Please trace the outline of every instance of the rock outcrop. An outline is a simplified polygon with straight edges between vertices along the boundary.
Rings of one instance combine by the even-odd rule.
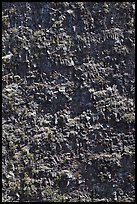
[[[2,196],[3,202],[31,202],[35,201],[40,202],[45,201],[64,202],[132,202],[135,198],[135,93],[135,30],[134,26],[135,12],[135,2],[2,2],[2,9],[2,186]]]

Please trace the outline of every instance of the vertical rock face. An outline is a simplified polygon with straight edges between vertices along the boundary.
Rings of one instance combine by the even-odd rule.
[[[2,9],[2,176],[3,192],[2,196],[3,202],[51,201],[58,202],[68,201],[77,202],[96,202],[100,201],[109,202],[130,202],[135,200],[135,160],[134,156],[135,150],[135,79],[135,31],[134,27],[135,11],[135,2],[2,2]]]

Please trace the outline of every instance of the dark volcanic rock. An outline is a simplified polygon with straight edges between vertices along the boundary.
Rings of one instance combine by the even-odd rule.
[[[130,202],[135,201],[135,30],[134,26],[135,14],[135,2],[2,2],[2,9],[2,132],[2,198],[3,202],[50,202],[74,202]]]

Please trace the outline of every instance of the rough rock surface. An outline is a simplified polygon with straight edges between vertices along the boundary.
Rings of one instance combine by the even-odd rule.
[[[134,93],[135,77],[135,31],[134,27],[135,3],[131,2],[44,2],[7,2],[2,4],[2,133],[2,196],[3,202],[27,201],[82,202],[115,202],[133,202],[135,197],[135,153],[135,115],[134,111],[135,105]]]

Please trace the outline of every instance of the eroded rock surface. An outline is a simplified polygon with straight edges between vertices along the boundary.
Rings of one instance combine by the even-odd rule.
[[[115,202],[134,202],[135,194],[135,105],[135,34],[134,24],[135,12],[135,2],[24,2],[4,2],[2,6],[2,186],[2,202],[27,201],[81,202]]]

